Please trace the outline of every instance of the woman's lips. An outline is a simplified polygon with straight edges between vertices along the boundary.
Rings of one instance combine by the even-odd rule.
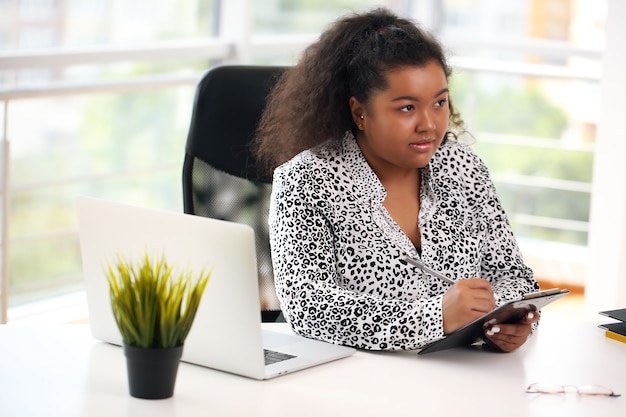
[[[426,152],[431,150],[434,143],[434,141],[432,140],[425,140],[427,141],[414,142],[410,143],[410,147],[420,152]]]

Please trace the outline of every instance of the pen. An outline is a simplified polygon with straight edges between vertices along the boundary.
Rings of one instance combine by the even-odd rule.
[[[428,267],[420,261],[409,256],[406,256],[405,258],[407,262],[408,262],[425,272],[426,272],[435,277],[447,283],[454,284],[455,282],[451,279],[442,274],[435,271]]]

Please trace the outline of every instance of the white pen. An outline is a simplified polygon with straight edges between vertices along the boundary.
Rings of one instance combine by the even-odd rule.
[[[447,283],[453,284],[456,282],[442,274],[435,271],[428,267],[420,261],[409,256],[405,256],[405,260],[425,272]]]

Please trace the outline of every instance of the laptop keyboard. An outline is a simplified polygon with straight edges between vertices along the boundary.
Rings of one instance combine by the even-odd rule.
[[[295,358],[296,356],[280,352],[264,349],[265,366],[266,365],[268,365],[283,361],[288,359]]]

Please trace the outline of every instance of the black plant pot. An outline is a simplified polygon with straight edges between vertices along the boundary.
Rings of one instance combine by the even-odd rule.
[[[137,398],[150,399],[162,399],[172,397],[175,385],[178,367],[183,350],[183,345],[172,348],[143,348],[124,344],[123,348],[126,359],[130,395]]]

